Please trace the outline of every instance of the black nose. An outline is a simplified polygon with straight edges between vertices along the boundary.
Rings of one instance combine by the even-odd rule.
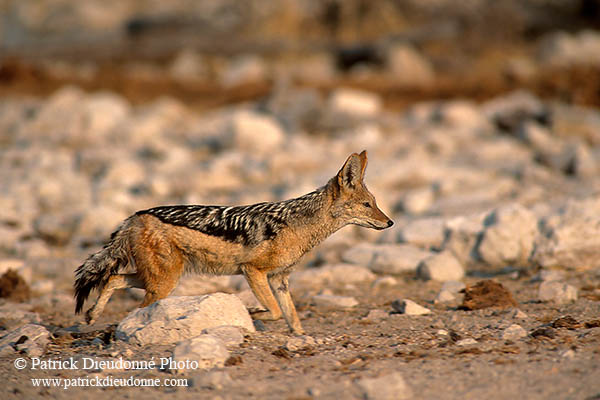
[[[395,223],[391,220],[388,220],[387,225],[389,227],[390,227]]]

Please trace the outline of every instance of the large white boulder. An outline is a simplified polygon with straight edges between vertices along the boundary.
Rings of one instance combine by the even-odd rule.
[[[191,338],[200,335],[204,329],[225,325],[242,327],[250,331],[255,331],[251,318],[247,310],[239,298],[233,294],[215,293],[203,296],[192,296],[170,297],[158,301],[147,307],[134,310],[120,322],[116,331],[117,339],[141,345],[152,344],[170,344]]]

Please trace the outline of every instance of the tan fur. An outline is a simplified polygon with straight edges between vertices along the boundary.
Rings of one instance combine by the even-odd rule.
[[[299,334],[304,333],[288,288],[288,277],[294,264],[307,252],[337,230],[350,223],[378,229],[391,226],[392,222],[376,205],[374,198],[364,186],[363,179],[367,161],[366,152],[350,156],[340,171],[325,187],[326,199],[318,210],[312,215],[290,220],[272,240],[264,240],[254,246],[247,246],[182,226],[177,226],[162,222],[156,216],[145,214],[131,216],[123,225],[119,234],[123,242],[129,244],[127,251],[128,267],[133,273],[111,275],[107,282],[102,288],[96,304],[86,313],[87,322],[93,323],[101,313],[112,292],[117,289],[128,287],[138,287],[147,290],[141,308],[169,295],[184,272],[220,275],[243,274],[258,300],[267,309],[253,314],[254,319],[277,320],[283,315],[292,332]]]

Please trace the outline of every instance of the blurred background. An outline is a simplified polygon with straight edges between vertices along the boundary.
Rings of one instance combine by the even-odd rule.
[[[370,157],[366,180],[383,210],[397,221],[393,228],[382,233],[346,228],[306,259],[313,265],[340,262],[343,250],[362,242],[406,244],[430,251],[450,250],[464,267],[481,266],[577,264],[571,253],[564,259],[554,254],[568,247],[550,233],[566,210],[590,210],[579,219],[599,214],[600,112],[600,0],[467,0],[367,0],[205,1],[178,0],[0,0],[0,272],[17,266],[38,293],[52,293],[71,303],[72,272],[90,252],[97,250],[124,218],[138,210],[164,204],[241,204],[280,200],[304,194],[322,185],[335,174],[350,153],[367,149]],[[486,256],[479,252],[480,239],[498,209],[511,204],[505,214],[511,216],[507,237],[488,247],[501,252],[509,238],[517,241],[506,256]],[[585,229],[571,228],[567,236],[579,254],[597,255],[597,245]],[[526,235],[515,235],[522,221],[529,221]],[[579,241],[571,232],[583,232]]]
[[[172,96],[194,107],[204,108],[267,96],[283,83],[326,91],[342,85],[378,92],[387,107],[401,108],[416,101],[460,96],[483,100],[516,88],[526,88],[544,98],[554,98],[578,104],[598,105],[600,85],[600,37],[596,31],[600,26],[600,2],[596,0],[472,0],[456,2],[447,0],[287,0],[274,2],[263,0],[174,1],[130,0],[1,0],[0,5],[0,95],[22,93],[46,96],[65,84],[74,84],[87,90],[107,89],[122,95],[134,103],[143,103],[164,95]]]

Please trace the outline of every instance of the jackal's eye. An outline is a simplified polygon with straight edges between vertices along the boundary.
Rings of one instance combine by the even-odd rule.
[[[363,206],[367,208],[371,208],[371,204],[369,202],[365,202],[364,201]]]

